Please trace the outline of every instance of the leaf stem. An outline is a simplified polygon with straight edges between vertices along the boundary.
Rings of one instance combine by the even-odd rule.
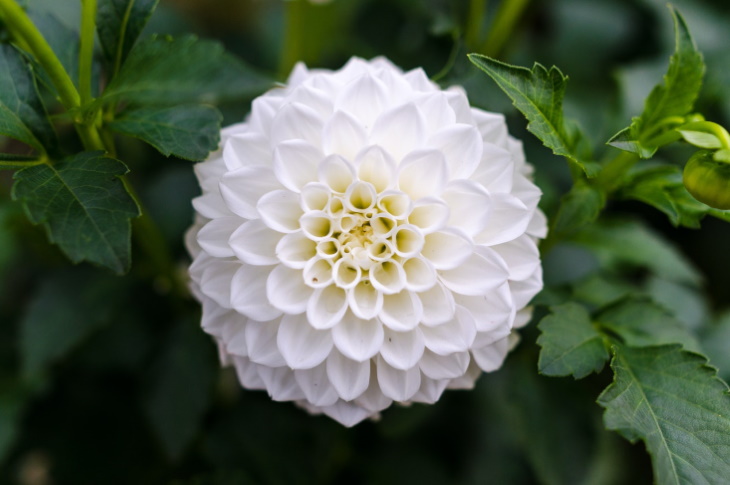
[[[640,160],[636,154],[624,151],[621,151],[616,157],[607,163],[596,179],[596,183],[604,188],[607,194],[609,194],[617,189],[620,185],[621,180],[628,170],[629,170]]]
[[[528,5],[530,0],[503,0],[500,5],[490,29],[486,40],[482,46],[480,52],[490,57],[496,57],[499,55],[525,9]]]
[[[29,167],[43,164],[49,161],[45,158],[30,160],[0,160],[0,170],[8,170],[23,169]]]
[[[468,49],[473,50],[477,49],[481,43],[482,35],[482,28],[487,4],[487,0],[470,0],[468,16],[466,26],[465,40]]]
[[[81,27],[80,42],[79,65],[79,85],[80,102],[83,107],[92,100],[92,68],[95,28],[95,23],[97,4],[96,0],[82,0]]]
[[[296,63],[302,59],[304,50],[304,21],[303,14],[306,7],[305,0],[289,0],[284,2],[285,6],[285,21],[284,30],[285,34],[279,69],[279,76],[282,80],[287,76]]]

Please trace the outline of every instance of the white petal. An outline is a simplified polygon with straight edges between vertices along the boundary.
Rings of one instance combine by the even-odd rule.
[[[418,227],[410,224],[403,224],[396,227],[392,235],[393,248],[395,253],[402,258],[408,258],[413,257],[420,253],[425,241],[423,235]]]
[[[414,402],[428,404],[433,404],[438,401],[443,393],[446,389],[449,381],[445,379],[443,380],[435,380],[423,376],[419,390],[411,399],[411,402]]]
[[[324,151],[327,155],[334,154],[340,155],[349,160],[354,160],[355,156],[366,143],[366,132],[361,121],[342,111],[338,111],[325,123],[323,138],[323,147]]]
[[[324,210],[327,208],[330,201],[331,190],[328,185],[316,182],[309,183],[302,187],[300,194],[301,194],[301,206],[304,211],[317,211]]]
[[[212,256],[219,258],[233,257],[234,253],[228,241],[233,232],[240,227],[244,220],[236,216],[230,217],[222,217],[211,220],[202,227],[198,233],[197,240],[203,250]]]
[[[421,327],[425,342],[426,347],[436,354],[443,355],[447,355],[468,350],[471,346],[476,336],[476,331],[474,319],[470,313],[461,307],[457,306],[455,314],[455,318],[448,322],[434,327]]]
[[[323,121],[313,109],[300,103],[289,103],[282,106],[278,111],[271,125],[271,142],[275,146],[284,141],[292,139],[299,139],[304,140],[315,146],[321,146],[321,139],[323,127]]]
[[[278,260],[275,249],[282,238],[280,233],[272,230],[259,219],[247,221],[234,232],[230,235],[229,242],[230,246],[237,257],[246,263],[253,265],[269,265],[276,264]]]
[[[443,356],[432,352],[426,348],[423,356],[419,362],[419,366],[424,375],[432,379],[452,379],[463,375],[467,370],[470,360],[470,355],[468,351],[459,352]]]
[[[326,211],[309,211],[301,216],[299,220],[299,225],[306,236],[313,241],[321,241],[326,239],[330,239],[333,233],[336,229],[333,219]]]
[[[472,236],[484,230],[491,221],[492,205],[490,194],[481,186],[475,182],[468,180],[457,180],[450,183],[442,194],[442,198],[450,210],[450,218],[448,224],[458,228],[468,235]]]
[[[379,262],[370,269],[370,281],[376,289],[386,295],[394,294],[402,290],[405,285],[405,274],[400,264],[392,259],[387,261]]]
[[[422,115],[412,102],[387,111],[380,115],[373,126],[370,138],[371,143],[379,145],[385,149],[396,161],[400,160],[413,149],[424,146],[425,132],[425,121]]]
[[[440,92],[430,93],[419,99],[418,106],[425,119],[428,132],[433,133],[444,127],[454,125],[456,121],[455,115],[444,94]]]
[[[449,103],[453,110],[456,117],[456,122],[472,125],[474,122],[471,108],[464,89],[459,86],[452,86],[444,92]]]
[[[395,369],[406,370],[416,366],[424,351],[425,347],[423,335],[418,327],[408,332],[396,332],[388,328],[385,331],[384,340],[380,350],[380,354],[385,361]]]
[[[348,311],[342,321],[332,328],[332,337],[335,345],[340,352],[345,356],[353,360],[360,362],[367,360],[371,358],[378,353],[383,343],[384,333],[382,325],[377,319],[369,320],[364,320],[356,317]]]
[[[429,146],[437,149],[444,153],[451,178],[467,178],[473,173],[480,162],[483,148],[483,142],[478,130],[470,124],[457,124],[446,127],[440,130],[431,137],[429,141]]]
[[[509,271],[504,261],[496,252],[486,247],[477,247],[475,251],[457,268],[439,271],[440,279],[446,287],[455,292],[466,295],[482,295],[504,283],[509,275]]]
[[[363,393],[367,389],[370,379],[370,361],[359,362],[349,359],[336,351],[332,351],[326,361],[327,374],[332,385],[335,388],[341,399],[348,401],[355,399]]]
[[[275,320],[266,322],[261,322],[249,320],[246,325],[245,336],[248,352],[248,356],[251,361],[268,367],[278,367],[286,365],[284,358],[280,352],[277,345],[277,335],[279,328],[279,321]]]
[[[260,377],[258,371],[258,365],[251,362],[247,357],[234,357],[233,359],[237,376],[242,386],[248,389],[255,390],[263,390],[267,387],[264,382]]]
[[[395,163],[390,155],[377,145],[373,145],[362,150],[355,158],[355,164],[357,171],[358,178],[362,181],[371,183],[379,193],[391,188],[395,179],[395,174],[396,168]]]
[[[404,402],[409,400],[419,389],[421,382],[421,373],[417,365],[408,370],[399,370],[392,367],[384,361],[383,357],[379,357],[377,363],[377,378],[382,392],[386,396],[396,401]]]
[[[515,314],[515,307],[512,301],[509,284],[507,282],[498,288],[483,295],[475,296],[468,296],[457,294],[453,295],[456,302],[470,312],[474,318],[477,330],[481,333],[490,333],[501,330],[508,333],[514,320]]]
[[[338,96],[336,104],[338,108],[351,114],[355,119],[360,120],[366,129],[371,128],[375,120],[381,113],[386,101],[387,93],[387,89],[382,81],[368,74],[358,77],[358,78],[345,87]]]
[[[332,327],[341,321],[347,308],[347,299],[345,291],[332,285],[325,288],[316,289],[309,300],[307,308],[307,317],[311,325],[317,329],[327,329]]]
[[[340,401],[330,406],[322,407],[321,411],[344,426],[349,428],[359,423],[370,416],[371,413],[356,404],[342,401]]]
[[[226,351],[230,354],[244,357],[248,357],[248,349],[245,336],[245,331],[248,320],[247,318],[234,312],[229,312],[227,324],[224,326],[221,339],[224,342]]]
[[[379,315],[380,320],[389,328],[398,331],[407,331],[416,327],[421,319],[423,314],[423,309],[421,301],[415,293],[410,291],[402,291],[398,293],[390,295],[384,295],[383,308]]]
[[[312,405],[320,407],[333,405],[339,399],[339,395],[335,389],[331,384],[327,375],[326,366],[324,362],[319,365],[311,369],[296,369],[293,373],[298,384],[304,393],[307,399]]]
[[[382,293],[375,289],[369,280],[361,280],[355,287],[348,291],[348,303],[353,313],[359,318],[366,320],[375,318],[382,309],[383,299]]]
[[[319,163],[325,156],[320,149],[303,140],[289,140],[277,145],[274,154],[273,169],[276,176],[283,186],[292,191],[297,192],[306,184],[317,180],[317,167]]]
[[[302,273],[304,281],[307,285],[313,288],[324,288],[332,284],[333,280],[333,267],[330,260],[317,257],[312,257],[306,264]]]
[[[502,147],[507,147],[507,127],[504,115],[497,113],[487,112],[473,107],[471,110],[473,118],[484,140]]]
[[[254,320],[261,321],[266,321],[280,316],[282,312],[271,305],[267,299],[266,290],[266,282],[271,271],[271,267],[253,266],[242,264],[230,282],[231,291],[230,303],[236,311],[245,315]]]
[[[529,278],[540,264],[540,254],[536,242],[529,236],[525,234],[509,242],[498,245],[492,247],[506,262],[509,269],[510,280],[523,280]]]
[[[431,326],[438,325],[449,321],[454,317],[455,309],[455,304],[454,297],[450,291],[444,287],[442,283],[438,283],[426,291],[418,294],[423,306],[423,315],[421,321],[424,325]]]
[[[528,324],[532,318],[533,314],[533,307],[529,306],[524,308],[516,313],[515,320],[513,324],[513,328],[521,328]]]
[[[299,229],[299,219],[302,214],[299,199],[299,195],[287,190],[277,190],[266,194],[259,199],[256,207],[258,212],[266,225],[278,232],[287,233],[293,232]]]
[[[480,184],[491,193],[506,193],[511,192],[513,183],[514,169],[513,159],[511,153],[507,150],[492,143],[485,143],[483,149],[481,162],[472,175],[470,179]]]
[[[312,257],[316,256],[316,243],[305,236],[302,231],[297,231],[283,236],[276,246],[275,250],[276,256],[283,264],[291,268],[298,269],[302,269]]]
[[[542,277],[542,266],[537,266],[534,273],[527,279],[519,281],[510,281],[510,286],[515,306],[517,309],[525,307],[536,294],[539,293],[543,286]]]
[[[421,254],[430,261],[437,270],[446,270],[458,267],[464,263],[471,255],[473,251],[473,247],[468,237],[457,230],[448,228],[444,230],[424,236],[424,245]]]
[[[409,195],[414,200],[429,196],[439,196],[448,180],[448,169],[444,155],[438,150],[419,149],[408,154],[398,166],[398,188]]]
[[[192,205],[198,214],[208,219],[214,219],[220,217],[230,216],[234,214],[229,208],[219,192],[210,192],[194,198],[192,201]]]
[[[426,291],[435,285],[438,280],[436,271],[431,264],[426,259],[419,257],[414,257],[403,262],[403,268],[406,279],[405,289],[410,291],[419,292]]]
[[[312,83],[307,83],[307,85],[296,87],[289,97],[290,100],[307,106],[315,111],[320,118],[325,119],[331,115],[333,111],[333,103],[331,97],[328,92],[313,86]],[[289,82],[289,87],[293,86]]]
[[[532,214],[522,201],[510,194],[493,194],[491,197],[491,212],[489,216],[487,225],[475,237],[475,241],[481,244],[490,245],[494,245],[510,241],[525,233]]]
[[[546,238],[548,230],[547,223],[547,219],[545,215],[541,210],[537,209],[534,212],[526,230],[527,234],[537,238]]]
[[[446,203],[439,199],[430,197],[425,197],[413,203],[413,208],[408,216],[408,222],[420,228],[423,234],[429,234],[444,228],[450,217],[450,210]]]
[[[266,287],[267,298],[272,305],[287,314],[299,314],[305,312],[310,298],[314,290],[304,283],[301,271],[292,269],[282,265],[278,265],[271,272],[267,280]]]
[[[418,91],[423,91],[430,92],[439,90],[438,85],[431,81],[423,69],[419,67],[411,70],[407,72],[403,75],[403,79],[407,81],[412,88]],[[439,92],[436,94],[440,94],[440,90]]]
[[[387,215],[396,220],[402,220],[406,219],[411,211],[412,202],[409,196],[402,192],[395,190],[386,190],[379,195],[377,205],[380,210],[385,212],[379,214],[384,216]]]
[[[266,389],[273,401],[287,401],[304,399],[305,395],[297,383],[292,370],[286,367],[273,368],[263,366],[259,368],[259,375],[266,385]]]
[[[500,368],[509,350],[509,337],[506,337],[488,346],[477,349],[473,349],[471,352],[474,360],[480,368],[486,372],[490,372]]]
[[[326,359],[333,347],[332,336],[330,330],[317,330],[311,327],[303,315],[283,315],[277,337],[277,346],[287,365],[293,369],[310,369],[322,363]]]
[[[257,132],[248,132],[234,135],[228,138],[223,149],[223,159],[228,171],[234,171],[241,167],[264,166],[268,166],[271,164],[272,154],[269,141],[267,137]]]
[[[466,390],[475,388],[475,383],[478,377],[480,377],[483,371],[479,367],[472,358],[465,374],[460,377],[450,380],[447,385],[447,389],[457,389]]]
[[[218,304],[225,308],[231,308],[232,281],[241,267],[240,263],[234,262],[213,260],[209,262],[203,271],[201,276],[200,287],[203,294],[212,299]]]
[[[353,401],[358,405],[361,406],[371,412],[375,413],[383,410],[391,405],[393,401],[382,393],[382,392],[376,378],[370,379],[370,380],[367,390]],[[375,362],[370,360],[371,375],[375,376],[377,371]]]
[[[263,195],[282,188],[281,184],[276,178],[272,169],[267,167],[246,167],[225,174],[222,178],[220,184],[220,192],[228,208],[234,213],[247,219],[257,219],[259,215],[256,209],[256,204]]]
[[[318,176],[321,183],[328,185],[334,192],[344,193],[355,178],[355,171],[352,165],[345,159],[338,155],[330,155],[320,162],[318,169]]]

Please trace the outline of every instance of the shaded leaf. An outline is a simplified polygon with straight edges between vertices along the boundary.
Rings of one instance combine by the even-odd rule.
[[[46,12],[39,12],[32,9],[28,12],[31,19],[51,47],[74,84],[78,84],[78,76],[79,66],[78,61],[80,40],[78,33],[59,20],[56,16]],[[43,84],[55,93],[55,88],[53,84],[43,68],[38,64],[38,71],[42,74]]]
[[[701,275],[684,254],[647,226],[638,221],[625,220],[603,221],[586,227],[572,237],[571,241],[591,249],[604,267],[612,269],[622,265],[644,268],[665,279],[697,285],[701,283],[702,279]]]
[[[675,51],[670,60],[669,66],[662,83],[655,86],[647,98],[641,115],[633,119],[631,125],[618,133],[607,143],[618,148],[638,154],[641,158],[651,158],[659,146],[651,143],[651,138],[662,133],[660,123],[666,118],[686,115],[691,111],[700,91],[705,70],[702,54],[698,51],[684,20],[677,10],[670,6],[670,11],[673,17],[675,29]],[[676,139],[680,138],[678,133]]]
[[[139,138],[153,146],[166,156],[173,155],[182,158],[195,161],[205,159],[209,153],[217,148],[220,137],[220,126],[222,118],[219,112],[213,107],[201,105],[183,105],[166,108],[138,108],[125,111],[108,126],[116,132]]]
[[[551,376],[564,376],[571,375],[578,380],[593,372],[599,372],[609,357],[601,335],[594,327],[587,311],[583,306],[573,303],[569,303],[551,308],[551,314],[542,319],[538,326],[542,333],[537,341],[541,348],[538,364],[540,373]]]
[[[272,81],[254,71],[237,58],[225,52],[222,45],[216,42],[198,39],[194,36],[186,36],[176,39],[165,37],[151,37],[136,44],[119,72],[104,92],[101,100],[109,102],[122,100],[136,104],[161,105],[217,101],[215,100],[257,95],[272,86]]]
[[[20,346],[23,370],[26,375],[34,375],[66,355],[98,328],[110,322],[123,289],[122,280],[93,271],[77,268],[56,273],[43,282],[31,299],[25,315],[20,323]]]
[[[157,435],[167,454],[173,460],[180,458],[200,427],[203,416],[210,402],[212,390],[218,367],[212,342],[197,326],[188,321],[177,322],[172,332],[165,341],[164,349],[152,366],[148,383],[148,391],[144,399],[145,410]]]
[[[574,124],[566,124],[563,114],[563,99],[568,78],[555,66],[548,69],[536,62],[532,69],[511,65],[477,54],[470,54],[469,59],[489,76],[508,95],[515,105],[529,121],[527,128],[531,132],[556,154],[565,157],[571,162],[582,169],[589,177],[596,174],[596,164],[586,165],[585,160],[578,156],[578,152],[582,136]]]
[[[604,309],[595,317],[595,321],[605,328],[610,330],[622,338],[625,344],[640,347],[669,344],[681,344],[688,350],[699,351],[700,346],[697,340],[680,321],[665,309],[649,299],[630,297],[620,301]]]
[[[27,399],[27,393],[17,383],[0,380],[0,464],[2,464],[4,457],[10,450],[20,430],[19,422]]]
[[[692,197],[686,189],[682,181],[682,173],[679,167],[671,165],[659,165],[638,170],[633,173],[630,179],[616,195],[621,198],[638,200],[650,205],[665,213],[673,225],[699,229],[701,220],[711,208]]]
[[[101,46],[106,60],[114,67],[116,72],[126,58],[156,7],[159,0],[99,0],[97,7],[97,13],[96,26]]]
[[[730,380],[730,352],[727,351],[730,344],[730,312],[726,312],[709,325],[707,327],[703,333],[701,339],[702,347],[708,356],[712,365],[718,367],[720,376],[726,380]]]
[[[569,192],[562,197],[560,207],[554,225],[554,230],[558,232],[565,232],[582,227],[591,223],[597,219],[606,202],[605,194],[598,188],[592,185],[584,183],[578,183],[573,186]]]
[[[89,261],[106,267],[117,273],[124,273],[130,266],[130,219],[139,215],[139,210],[135,202],[126,190],[120,177],[129,171],[123,163],[103,156],[101,152],[81,152],[53,165],[45,164],[26,168],[14,174],[13,198],[22,202],[29,218],[34,224],[43,224],[51,241],[59,246],[72,262]]]
[[[46,110],[38,93],[34,78],[30,68],[20,52],[10,45],[0,45],[0,134],[16,139],[40,151],[44,152],[55,145],[55,135],[53,127],[47,117]]]
[[[615,374],[614,381],[598,398],[598,403],[605,408],[604,421],[607,427],[617,431],[630,441],[643,440],[652,458],[656,483],[661,484],[725,484],[730,472],[730,400],[727,385],[716,377],[716,370],[708,366],[704,356],[685,351],[674,345],[640,348],[616,345],[613,350],[612,368]]]

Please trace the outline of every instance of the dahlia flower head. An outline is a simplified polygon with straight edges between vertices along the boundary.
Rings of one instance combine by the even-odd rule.
[[[541,191],[530,181],[531,167],[525,161],[521,143],[508,134],[503,116],[471,108],[461,88],[442,90],[419,68],[405,73],[385,59],[352,59],[339,71],[311,70],[297,64],[286,84],[257,97],[245,122],[223,129],[220,149],[195,167],[203,194],[193,200],[197,220],[188,232],[187,245],[194,260],[190,268],[192,292],[203,303],[202,328],[217,340],[222,363],[234,366],[243,388],[266,390],[275,401],[294,401],[313,413],[324,413],[348,427],[377,414],[393,403],[435,403],[446,388],[470,389],[481,372],[498,369],[517,339],[513,330],[530,320],[529,300],[543,287],[537,240],[546,236],[546,220],[537,206]]]

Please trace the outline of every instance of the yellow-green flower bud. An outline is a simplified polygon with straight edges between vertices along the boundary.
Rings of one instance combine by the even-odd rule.
[[[683,174],[683,182],[690,194],[697,200],[717,209],[726,210],[730,209],[730,164],[716,159],[713,151],[702,150],[695,153],[685,166]]]

